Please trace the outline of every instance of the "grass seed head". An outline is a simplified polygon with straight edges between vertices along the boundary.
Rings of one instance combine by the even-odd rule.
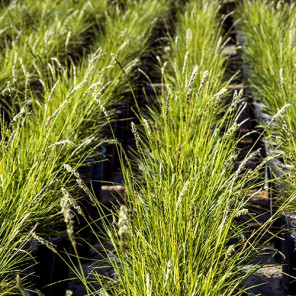
[[[188,50],[189,46],[189,42],[191,41],[192,37],[192,31],[189,29],[187,29],[186,36],[186,47]]]
[[[228,258],[235,252],[235,246],[234,245],[230,245],[227,250],[225,255],[227,259]]]
[[[29,101],[25,103],[22,107],[19,113],[14,116],[9,125],[10,129],[12,127],[15,122],[17,122],[20,117],[22,117],[25,113],[25,111],[26,107],[32,104],[32,101]]]
[[[101,100],[97,95],[95,98],[95,99],[97,102],[101,110],[104,114],[108,122],[110,121],[110,118],[108,113]]]
[[[170,102],[173,96],[173,92],[170,85],[167,85],[168,92],[166,97],[165,108],[165,116],[166,124],[168,124],[169,120],[170,104]]]
[[[182,72],[183,77],[184,76],[187,66],[188,57],[189,55],[189,51],[187,51],[185,55],[184,60]]]
[[[166,69],[167,62],[163,63],[163,66],[161,68],[161,75],[163,78],[165,71],[165,67]]]
[[[150,296],[152,291],[151,292],[150,281],[150,277],[149,272],[146,277],[146,290],[147,296]]]
[[[169,108],[170,104],[170,99],[172,98],[168,95],[166,99],[165,114],[165,120],[167,125],[169,121],[169,114],[170,106]]]
[[[248,213],[248,209],[242,209],[238,211],[235,215],[235,217],[238,217],[246,215]]]
[[[42,155],[43,157],[47,152],[47,151],[54,147],[59,146],[63,146],[68,145],[72,146],[75,144],[72,141],[68,140],[62,140],[64,141],[57,142],[53,144],[52,144],[46,148]]]
[[[147,132],[150,139],[151,139],[152,136],[151,131],[151,130],[148,120],[144,119],[143,119]]]
[[[138,152],[140,152],[141,154],[142,150],[140,143],[140,136],[138,132],[137,128],[134,122],[131,122],[131,129],[135,139],[136,145]]]
[[[82,179],[81,178],[77,178],[76,181],[79,187],[87,194],[91,201],[92,201],[93,205],[96,205],[96,197],[94,195],[86,185]]]
[[[13,95],[12,91],[13,91],[11,86],[11,82],[9,81],[7,81],[6,85],[6,89],[5,87],[1,92],[1,93],[3,96],[8,92],[9,97],[12,99]]]
[[[178,209],[184,197],[184,196],[188,189],[190,182],[191,181],[187,180],[182,189],[179,195],[176,205],[176,209]]]
[[[233,177],[232,183],[231,186],[231,191],[232,191],[235,184],[240,174],[245,167],[248,161],[252,160],[260,153],[261,149],[262,148],[260,148],[255,151],[249,154],[247,158],[246,156],[240,164]]]
[[[15,63],[12,67],[12,82],[15,87],[17,81],[17,77],[15,69]]]
[[[45,191],[57,182],[56,178],[55,180],[54,180],[48,184],[43,187],[38,193],[39,194],[36,194],[32,200],[31,199],[30,205],[40,197],[44,194]]]
[[[170,276],[171,268],[171,260],[169,260],[167,266],[166,276],[165,283],[165,287],[167,284]]]
[[[282,108],[278,110],[278,111],[271,119],[268,123],[266,127],[266,129],[273,124],[273,121],[274,123],[277,119],[278,118],[282,116],[282,115],[285,111],[285,110],[291,106],[290,104],[285,104]]]
[[[74,235],[74,228],[73,213],[71,212],[70,205],[73,204],[71,200],[73,200],[72,199],[69,192],[64,188],[62,188],[63,198],[62,198],[60,203],[61,207],[61,211],[64,217],[64,220],[66,224],[68,236],[73,246],[77,244],[76,243]]]
[[[197,76],[199,67],[196,65],[193,70],[192,74],[190,78],[187,90],[187,102],[188,102],[192,91],[193,85],[194,82]]]
[[[203,74],[202,80],[201,80],[198,91],[197,90],[197,95],[195,96],[199,97],[201,91],[206,81],[206,79],[208,75],[208,71],[206,70]]]
[[[122,254],[124,254],[125,246],[125,234],[128,232],[129,228],[129,219],[128,210],[126,206],[122,205],[120,208],[118,222],[118,233],[120,240],[120,247]]]
[[[283,72],[283,68],[280,68],[279,72],[280,80],[281,87],[284,88],[284,79]]]
[[[63,166],[68,172],[73,174],[76,178],[81,178],[79,173],[78,172],[78,171],[73,168],[68,164],[64,164]]]
[[[14,144],[14,142],[18,133],[18,132],[17,130],[13,130],[13,131],[10,136],[8,140],[8,145],[9,143],[11,148],[12,148]]]
[[[175,50],[177,53],[178,47],[178,36],[175,37],[175,43],[174,41],[175,45]]]
[[[32,234],[33,238],[41,244],[46,246],[49,249],[55,253],[57,253],[56,246],[52,243],[46,240],[39,236],[34,232],[32,232]]]
[[[126,206],[122,205],[120,208],[119,214],[118,225],[118,233],[121,239],[123,237],[126,232],[127,234],[129,221],[128,216],[128,210]]]

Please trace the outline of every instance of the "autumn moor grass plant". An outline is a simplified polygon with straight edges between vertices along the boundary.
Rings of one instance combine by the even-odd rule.
[[[235,131],[237,127],[233,120],[237,114],[231,116],[230,106],[226,116],[228,123],[224,122],[214,128],[213,115],[216,99],[204,114],[200,123],[190,126],[190,122],[183,121],[179,129],[168,127],[165,118],[160,119],[157,113],[153,114],[153,120],[143,121],[143,127],[139,130],[133,125],[133,129],[137,143],[138,164],[139,170],[135,173],[131,168],[123,169],[126,189],[126,205],[121,208],[117,223],[104,225],[109,237],[102,235],[101,242],[108,241],[114,249],[111,263],[114,269],[115,279],[111,280],[97,275],[98,281],[102,284],[107,295],[169,295],[173,293],[177,295],[241,295],[244,291],[243,282],[258,266],[246,271],[243,266],[250,262],[256,253],[255,248],[260,233],[254,233],[250,239],[244,234],[245,226],[239,225],[236,218],[247,213],[246,202],[249,190],[255,188],[245,183],[256,176],[256,172],[249,172],[239,177],[244,168],[244,164],[240,165],[238,173],[233,171],[237,151],[235,147]],[[172,140],[177,134],[184,145],[174,145]],[[220,135],[222,127],[227,130],[224,136]],[[168,120],[171,124],[175,119],[169,116]],[[109,259],[111,250],[105,249]],[[249,160],[256,155],[251,154]],[[117,216],[116,211],[112,215]],[[200,114],[205,110],[201,109]],[[235,243],[230,243],[234,239]]]

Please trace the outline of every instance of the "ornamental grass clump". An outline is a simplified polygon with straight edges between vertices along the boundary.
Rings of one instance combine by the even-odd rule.
[[[118,224],[104,225],[108,229],[109,239],[103,237],[103,241],[108,240],[114,249],[115,260],[111,261],[116,276],[113,281],[96,274],[98,280],[109,295],[188,295],[241,295],[244,291],[243,282],[258,266],[246,270],[244,265],[251,262],[257,251],[259,237],[267,230],[262,228],[259,233],[253,233],[250,237],[246,236],[246,227],[238,223],[238,217],[247,214],[247,197],[250,189],[255,189],[257,185],[245,185],[255,177],[257,172],[248,171],[239,176],[233,170],[237,154],[235,133],[226,133],[232,128],[236,114],[227,110],[225,116],[219,119],[212,114],[215,107],[221,111],[221,106],[217,108],[214,101],[205,113],[202,107],[195,116],[201,116],[200,121],[191,122],[183,119],[177,129],[174,125],[177,119],[170,115],[169,122],[156,111],[150,111],[148,122],[150,127],[149,133],[142,126],[140,142],[141,150],[137,152],[138,171],[134,172],[130,167],[124,170],[126,193],[126,205],[130,210],[129,227],[124,229],[124,237],[122,233],[122,218],[118,219]],[[165,96],[160,103],[165,109]],[[175,105],[179,94],[175,93]],[[255,155],[250,155],[248,159],[252,159]],[[183,112],[188,108],[182,106]],[[222,130],[227,132],[222,136]]]
[[[250,153],[240,165],[238,171],[233,171],[239,151],[236,147],[239,140],[236,136],[239,126],[236,121],[245,106],[241,102],[241,94],[236,93],[231,104],[226,105],[227,87],[229,81],[223,81],[223,74],[225,70],[225,59],[221,51],[223,41],[219,34],[220,30],[218,17],[219,3],[215,1],[189,1],[183,12],[178,14],[176,28],[176,38],[171,38],[170,50],[165,58],[165,67],[161,64],[163,71],[162,81],[167,85],[150,108],[148,114],[139,114],[141,124],[132,123],[132,130],[136,140],[132,161],[124,157],[122,167],[126,191],[125,198],[130,214],[123,236],[120,227],[122,223],[109,223],[102,220],[107,235],[101,237],[102,244],[107,241],[114,248],[110,257],[110,247],[106,250],[108,263],[114,267],[113,279],[94,272],[106,295],[242,295],[249,290],[244,285],[245,279],[260,266],[254,264],[247,269],[245,265],[249,264],[259,252],[260,239],[267,231],[272,219],[269,220],[256,231],[249,233],[246,223],[239,222],[239,217],[248,214],[247,200],[260,192],[263,185],[256,180],[259,170],[265,165],[264,161],[254,170],[246,169],[245,164],[250,160],[254,160],[258,152]],[[255,192],[250,198],[250,191]],[[116,209],[112,214],[116,217]]]
[[[95,44],[92,52],[77,67],[73,64],[68,68],[62,65],[56,66],[55,62],[48,64],[50,74],[48,80],[41,76],[43,91],[40,99],[31,89],[30,83],[26,83],[26,91],[17,93],[17,101],[20,106],[19,110],[12,108],[12,119],[10,123],[1,117],[0,168],[1,183],[0,192],[1,225],[0,233],[4,233],[0,243],[0,249],[5,255],[0,266],[0,283],[3,293],[9,294],[15,287],[15,274],[20,274],[23,281],[22,270],[13,269],[20,260],[30,256],[25,242],[29,240],[31,230],[35,229],[36,235],[47,240],[51,237],[63,233],[58,226],[63,226],[66,219],[69,234],[74,242],[73,230],[71,225],[72,217],[68,215],[70,195],[79,203],[78,184],[72,182],[72,172],[69,173],[69,165],[75,170],[82,165],[84,160],[92,153],[99,153],[98,146],[105,142],[102,130],[107,121],[113,120],[106,115],[112,107],[123,99],[117,94],[128,88],[126,79],[137,62],[136,58],[142,54],[148,45],[149,34],[156,22],[166,11],[165,1],[144,1],[130,2],[122,8],[116,7],[106,15],[106,23],[105,34]],[[13,232],[5,233],[14,226],[7,227],[3,221],[12,221],[18,225]],[[23,69],[27,82],[31,77],[30,68],[25,65]],[[112,57],[111,52],[121,64],[125,74]],[[61,200],[66,215],[61,215]],[[21,256],[15,250],[22,251]],[[64,193],[68,197],[66,203]]]

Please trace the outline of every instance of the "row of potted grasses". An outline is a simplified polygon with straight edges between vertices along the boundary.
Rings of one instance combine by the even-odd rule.
[[[273,176],[275,187],[273,191],[274,198],[272,207],[276,208],[284,203],[289,202],[281,219],[285,232],[280,234],[282,240],[277,246],[284,254],[282,259],[283,267],[283,282],[288,294],[296,294],[295,275],[296,246],[295,233],[295,223],[296,205],[295,201],[296,187],[295,177],[296,157],[295,149],[296,145],[295,137],[296,127],[295,117],[296,113],[295,101],[296,97],[295,92],[296,82],[295,77],[295,64],[296,52],[295,45],[296,31],[295,27],[296,13],[295,4],[278,1],[247,1],[242,4],[236,16],[241,19],[239,25],[241,31],[245,38],[245,44],[243,48],[243,58],[248,65],[247,72],[248,82],[252,90],[261,122],[265,130],[266,145],[268,154],[272,159],[268,162]]]
[[[294,169],[290,170],[286,175],[286,171],[290,166],[294,167],[296,162],[295,145],[296,145],[295,138],[296,123],[294,118],[296,113],[295,102],[295,58],[296,54],[295,45],[296,32],[295,27],[295,21],[296,9],[295,5],[279,2],[257,1],[248,2],[240,8],[238,15],[241,19],[240,24],[240,28],[246,39],[246,43],[244,47],[243,57],[249,66],[248,71],[248,80],[255,93],[258,102],[262,111],[269,115],[266,119],[265,125],[267,125],[268,139],[271,153],[279,154],[284,166],[275,159],[273,163],[277,171],[282,169],[283,179],[286,183],[286,189],[289,196],[295,195],[295,186]],[[290,210],[295,212],[295,204],[292,203]],[[277,116],[272,120],[272,124],[269,123],[271,118]],[[281,182],[280,177],[276,182]]]
[[[74,185],[69,185],[70,175],[64,165],[69,164],[76,168],[90,153],[95,152],[102,141],[102,127],[109,119],[107,113],[113,105],[121,99],[116,93],[126,88],[126,77],[137,63],[137,59],[147,46],[149,35],[158,18],[168,11],[165,1],[133,1],[127,2],[123,9],[117,7],[110,13],[106,12],[105,19],[104,36],[95,43],[92,54],[86,57],[77,68],[73,64],[69,70],[56,71],[54,66],[51,66],[51,79],[43,81],[43,92],[41,99],[36,97],[27,83],[23,96],[19,98],[21,108],[19,113],[15,114],[9,124],[2,120],[1,131],[2,140],[1,145],[0,173],[1,177],[1,211],[0,275],[1,281],[0,285],[3,295],[11,295],[15,290],[15,274],[22,271],[17,270],[17,265],[21,257],[27,255],[25,246],[34,231],[39,235],[47,239],[54,234],[55,226],[64,220],[60,212],[60,203],[64,193],[69,198],[65,188],[75,196]],[[69,207],[71,199],[66,199]]]
[[[242,161],[235,172],[234,167],[238,154],[236,133],[238,128],[236,121],[244,105],[237,110],[242,94],[235,93],[232,104],[225,103],[229,81],[223,81],[223,74],[225,70],[225,58],[222,53],[223,40],[221,36],[218,1],[188,1],[184,9],[177,14],[176,27],[176,38],[170,38],[169,50],[160,65],[162,73],[163,87],[161,94],[156,98],[157,102],[149,108],[148,114],[139,114],[141,126],[132,123],[131,128],[135,138],[134,160],[128,162],[128,166],[122,165],[126,189],[126,204],[119,209],[117,224],[114,219],[109,223],[102,219],[107,234],[102,239],[102,244],[108,241],[114,250],[106,249],[107,261],[114,267],[114,275],[113,279],[94,273],[106,295],[241,295],[249,289],[244,286],[244,281],[259,266],[245,267],[256,256],[259,239],[268,230],[267,223],[250,235],[246,235],[246,226],[238,221],[238,217],[247,214],[247,203],[251,189],[254,195],[262,190],[252,181],[263,163],[254,171],[245,170],[246,161],[256,156],[256,152],[250,154],[246,160]]]

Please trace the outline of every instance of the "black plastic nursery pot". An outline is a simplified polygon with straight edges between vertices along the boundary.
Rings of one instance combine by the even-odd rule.
[[[101,190],[102,182],[104,178],[104,172],[106,149],[103,145],[102,147],[101,145],[99,154],[90,155],[85,161],[84,165],[79,170],[79,172],[89,190],[93,193],[94,197],[100,202],[101,196]],[[78,253],[81,258],[88,258],[90,249],[87,243],[94,241],[94,236],[91,230],[88,226],[88,222],[74,210],[75,215],[74,224],[75,233],[77,234],[78,243],[77,248]],[[89,221],[94,221],[99,218],[99,214],[97,208],[93,203],[92,198],[88,196],[84,196],[86,197],[82,199],[79,202],[83,210],[85,215]]]
[[[111,182],[112,182],[113,174],[113,173],[115,170],[114,161],[115,159],[116,149],[115,145],[109,145],[107,146],[106,147],[106,158],[107,158],[104,165],[104,171],[103,173],[104,183]]]
[[[33,289],[39,289],[44,295],[49,296],[51,295],[56,296],[64,296],[68,286],[68,278],[69,268],[66,262],[66,257],[65,252],[69,252],[70,244],[68,240],[61,237],[56,237],[48,241],[53,244],[57,250],[58,254],[49,249],[46,245],[41,244],[37,241],[33,239],[31,241],[31,246],[33,250],[32,256],[33,255],[35,259],[35,263],[32,267],[33,274],[32,279],[32,285]]]
[[[83,170],[83,174],[86,180],[86,183],[89,188],[94,194],[98,199],[100,199],[101,191],[101,183],[104,178],[104,173],[103,175],[105,162],[106,152],[107,152],[105,147],[101,145],[99,153],[88,156],[84,163],[85,165],[84,167],[79,170]]]
[[[112,139],[114,135],[117,140],[123,144],[123,140],[125,136],[125,128],[126,130],[125,122],[125,118],[126,110],[121,110],[119,106],[111,116],[113,118],[110,124],[108,123],[104,125],[104,133],[107,137]],[[120,166],[120,162],[119,158],[115,144],[109,144],[105,146],[106,151],[104,164],[103,181],[108,182],[112,182],[113,178],[113,174]],[[110,130],[110,125],[111,123],[112,133]]]
[[[17,253],[16,256],[18,259],[24,257],[22,258],[24,259],[17,263],[15,267],[14,268],[20,276],[21,279],[24,284],[24,286],[28,288],[32,288],[33,283],[34,271],[34,265],[36,265],[36,260],[35,262],[34,257],[36,254],[36,246],[33,246],[32,241],[31,241],[23,247],[22,250]],[[15,280],[15,278],[11,278],[11,282]],[[26,255],[30,254],[30,256]]]
[[[127,145],[127,132],[129,128],[130,130],[130,120],[127,119],[127,110],[125,109],[121,109],[116,111],[116,115],[117,119],[116,125],[115,136],[117,140],[121,143],[123,148],[125,149]],[[120,169],[120,159],[118,154],[116,150],[116,146],[114,144],[113,146],[114,152],[113,156],[112,171],[115,172],[119,167]]]
[[[284,212],[282,220],[283,219],[285,230],[283,234],[282,247],[282,251],[284,255],[282,272],[283,270],[283,285],[288,295],[296,295],[296,214],[288,212]]]
[[[76,244],[77,251],[81,261],[83,261],[83,258],[88,258],[89,256],[89,247],[87,243],[90,241],[89,236],[90,230],[89,232],[88,224],[85,218],[79,214],[75,208],[71,207],[70,209],[74,216],[73,221],[74,219],[74,228]],[[71,245],[71,259],[77,266],[78,262],[72,244]],[[88,217],[88,213],[86,213],[86,217]]]
[[[103,146],[100,147],[100,152],[96,154],[91,155],[84,161],[84,165],[79,168],[79,172],[84,182],[88,188],[98,200],[100,200],[101,194],[101,185],[104,178],[104,169],[106,153],[106,148]],[[91,198],[88,195],[84,200],[80,200],[81,203],[83,203],[83,208],[88,212],[86,213],[93,218],[94,213],[93,212],[95,208],[92,204]],[[85,200],[85,205],[84,203]]]
[[[106,149],[105,147],[101,147],[101,152],[97,155],[93,155],[89,157],[89,161],[92,163],[91,178],[91,186],[94,194],[99,201],[101,197],[101,184],[103,179],[104,181],[104,167],[105,163],[104,160],[106,153]]]
[[[112,181],[113,173],[114,162],[115,146],[113,145],[106,145],[105,147],[106,151],[105,155],[106,159],[105,158],[103,177],[104,177],[104,181]],[[104,135],[108,138],[112,138],[113,134],[110,130],[111,128],[115,136],[117,131],[118,119],[117,112],[115,112],[110,116],[112,116],[112,120],[110,124],[109,122],[104,125],[103,126]]]
[[[284,218],[282,217],[278,217],[273,223],[271,231],[276,235],[273,240],[273,244],[275,249],[280,252],[276,253],[274,257],[277,263],[282,263],[283,259],[282,252],[282,245],[284,226],[285,228],[284,222]]]

